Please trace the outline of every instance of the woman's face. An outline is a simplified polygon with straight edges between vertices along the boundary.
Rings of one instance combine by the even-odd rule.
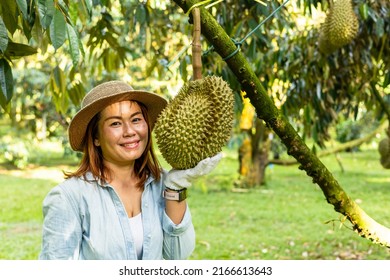
[[[135,160],[141,156],[147,146],[148,140],[148,125],[143,115],[140,107],[136,102],[126,101],[122,101],[108,106],[100,112],[100,118],[98,124],[98,135],[94,142],[95,145],[101,147],[104,160],[115,165],[125,165],[134,164]]]

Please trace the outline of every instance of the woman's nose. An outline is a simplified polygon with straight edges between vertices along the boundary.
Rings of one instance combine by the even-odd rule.
[[[123,136],[126,137],[130,137],[135,135],[135,132],[131,124],[132,123],[124,122],[123,127]]]

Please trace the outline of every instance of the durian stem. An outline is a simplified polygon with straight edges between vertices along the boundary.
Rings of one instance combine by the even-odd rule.
[[[192,12],[193,20],[193,35],[192,50],[192,54],[193,76],[193,80],[197,80],[202,78],[202,70],[201,49],[201,39],[200,41],[201,32],[200,13],[199,8],[195,7]]]

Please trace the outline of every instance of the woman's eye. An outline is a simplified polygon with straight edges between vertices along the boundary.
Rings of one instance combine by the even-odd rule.
[[[120,124],[121,123],[117,121],[110,124],[112,125],[109,126],[119,126]]]
[[[134,118],[132,121],[133,123],[137,123],[141,121],[143,119],[139,118]]]

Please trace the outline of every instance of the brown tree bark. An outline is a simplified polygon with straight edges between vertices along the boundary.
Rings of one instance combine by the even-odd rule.
[[[244,141],[241,147],[239,152],[240,170],[239,169],[240,176],[239,180],[237,184],[238,185],[243,188],[251,188],[262,185],[266,183],[266,177],[265,177],[269,154],[270,146],[269,132],[262,120],[256,118],[254,133],[252,133],[252,130],[247,131],[248,136]]]

